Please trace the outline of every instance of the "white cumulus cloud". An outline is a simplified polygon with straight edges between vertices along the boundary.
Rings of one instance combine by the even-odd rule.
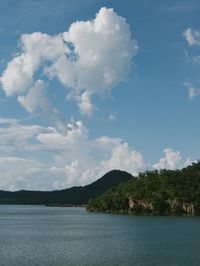
[[[125,142],[113,148],[111,157],[107,160],[102,161],[101,164],[105,172],[114,169],[118,169],[122,170],[127,171],[134,175],[138,175],[139,172],[144,170],[145,168],[145,164],[143,156],[140,152],[130,149],[129,145]]]
[[[164,169],[171,169],[169,170],[179,169],[186,165],[190,164],[191,161],[188,157],[185,163],[182,163],[182,157],[180,153],[180,151],[173,151],[173,150],[169,148],[165,148],[167,149],[164,149],[165,156],[162,158],[156,163],[152,166],[155,169],[159,169],[157,170]]]
[[[39,109],[41,109],[45,112],[48,112],[50,108],[49,107],[50,104],[46,95],[46,88],[45,84],[42,80],[38,80],[32,88],[31,88],[26,96],[18,96],[18,100],[23,107],[28,111],[31,113],[33,113]]]
[[[39,32],[28,34],[22,34],[20,44],[21,52],[14,57],[7,65],[7,67],[0,78],[1,85],[7,96],[10,96],[15,94],[19,95],[18,99],[23,106],[30,112],[41,106],[35,103],[36,94],[38,94],[38,87],[34,83],[38,84],[38,71],[43,73],[50,80],[55,77],[68,89],[67,94],[73,96],[67,98],[75,100],[80,110],[84,114],[91,114],[95,108],[91,100],[93,94],[108,94],[117,84],[125,79],[131,67],[133,57],[137,52],[138,48],[137,43],[132,37],[130,27],[124,18],[120,16],[111,9],[102,7],[96,15],[95,19],[86,21],[79,21],[72,23],[67,31],[54,36]]]
[[[46,60],[54,60],[60,55],[67,52],[68,50],[67,46],[64,45],[62,35],[52,36],[40,32],[36,32],[31,34],[24,34],[21,36],[20,45],[22,52],[14,57],[8,64],[6,69],[0,79],[3,88],[5,92],[8,96],[12,95],[16,93],[18,94],[23,92],[27,90],[31,86],[35,73],[43,62]]]
[[[58,110],[52,106],[52,104],[49,99],[47,93],[47,86],[44,81],[40,80],[37,80],[33,86],[29,90],[28,94],[22,96],[18,96],[18,100],[21,105],[30,113],[40,112],[41,113],[50,121],[51,121],[62,133],[65,129],[64,121],[62,121],[60,114]]]

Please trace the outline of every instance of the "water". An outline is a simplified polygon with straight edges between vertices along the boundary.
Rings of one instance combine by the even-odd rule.
[[[67,208],[36,206],[0,206],[0,266],[11,266],[15,265],[24,266],[37,266],[42,265],[53,266],[57,265],[82,266],[130,266],[165,266],[178,265],[185,266],[200,266],[200,218],[188,217],[138,217],[122,215],[100,214],[91,214],[86,212],[84,208]]]

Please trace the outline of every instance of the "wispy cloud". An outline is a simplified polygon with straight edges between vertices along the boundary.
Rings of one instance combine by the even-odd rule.
[[[195,7],[195,6],[187,2],[188,3],[183,3],[183,2],[181,3],[167,7],[166,7],[162,9],[166,12],[173,13],[182,13],[190,11],[194,9]]]
[[[186,87],[188,91],[188,99],[192,99],[200,94],[200,88],[195,87],[189,82],[185,82],[184,84]]]
[[[191,28],[187,28],[183,33],[183,35],[185,38],[189,46],[190,47],[194,46],[197,47],[197,50],[195,50],[195,55],[193,52],[193,55],[189,55],[188,51],[185,49],[184,48],[184,52],[187,64],[188,63],[199,64],[200,60],[200,54],[198,51],[200,47],[200,33],[198,30],[194,30]],[[199,95],[200,93],[200,88],[197,86],[192,85],[196,82],[190,82],[186,81],[184,84],[186,87],[188,91],[188,99],[192,99]]]
[[[115,113],[111,113],[110,115],[109,113],[108,119],[111,123],[115,122],[117,119],[117,115]]]
[[[6,125],[14,125],[18,124],[19,120],[20,119],[8,118],[0,117],[0,126],[1,124]]]
[[[185,37],[187,41],[190,46],[197,45],[195,46],[200,46],[200,32],[196,30],[194,30],[190,28],[186,29],[183,33],[184,38]]]

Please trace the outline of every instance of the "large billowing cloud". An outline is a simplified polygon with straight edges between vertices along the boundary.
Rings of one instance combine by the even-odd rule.
[[[6,69],[0,79],[3,88],[7,96],[9,96],[22,93],[30,88],[34,79],[34,75],[40,66],[42,62],[48,60],[52,61],[59,57],[62,54],[66,53],[70,50],[64,45],[62,35],[55,36],[51,36],[38,32],[30,34],[23,34],[21,37],[20,44],[22,52],[14,57],[8,64]]]
[[[107,160],[101,162],[101,164],[105,170],[109,171],[117,168],[122,170],[127,171],[134,175],[136,175],[140,172],[146,168],[143,156],[140,152],[133,150],[130,149],[129,144],[125,142],[113,148],[111,157]]]
[[[132,38],[130,28],[125,19],[116,14],[113,10],[103,7],[98,12],[94,20],[84,21],[77,21],[70,26],[68,31],[62,33],[55,36],[51,36],[40,32],[36,32],[31,34],[22,34],[20,44],[21,52],[14,57],[8,64],[0,79],[1,85],[7,96],[18,94],[18,101],[31,113],[42,106],[37,103],[38,87],[38,80],[44,73],[49,80],[55,77],[67,88],[68,99],[72,99],[77,102],[78,107],[83,114],[91,114],[95,107],[92,102],[92,96],[95,94],[107,94],[120,82],[125,79],[131,67],[133,57],[136,53],[138,49],[136,41]],[[45,95],[40,91],[40,98]],[[43,101],[47,102],[46,97]]]

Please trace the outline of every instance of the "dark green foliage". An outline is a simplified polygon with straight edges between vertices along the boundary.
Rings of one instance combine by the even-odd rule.
[[[74,187],[67,189],[56,191],[27,191],[23,190],[15,192],[0,191],[0,204],[59,204],[70,204],[77,205],[86,204],[90,198],[96,197],[100,195],[107,190],[113,186],[117,185],[122,182],[129,180],[133,176],[126,172],[117,170],[113,170],[108,173],[101,178],[89,185],[82,187]]]
[[[200,162],[194,163],[190,166],[181,170],[172,170],[150,171],[139,174],[139,176],[110,189],[99,197],[89,201],[87,209],[90,211],[124,212],[139,214],[166,215],[174,214],[175,215],[188,214],[195,215],[200,214]],[[133,204],[129,206],[128,201],[131,200]]]

